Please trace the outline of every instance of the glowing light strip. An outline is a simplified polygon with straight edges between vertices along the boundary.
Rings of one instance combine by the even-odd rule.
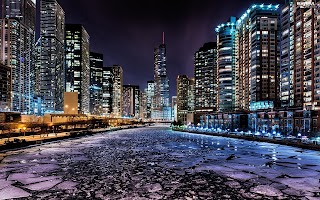
[[[226,26],[231,26],[240,25],[246,17],[248,17],[252,11],[257,10],[269,10],[274,11],[278,10],[280,5],[278,4],[271,4],[267,5],[263,4],[257,5],[258,4],[254,4],[237,20],[236,24],[232,23],[222,24],[218,25],[216,29],[215,30],[216,32],[220,32],[220,29]]]

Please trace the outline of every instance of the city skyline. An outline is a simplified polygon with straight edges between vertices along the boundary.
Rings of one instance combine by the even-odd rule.
[[[124,84],[129,84],[138,85],[142,88],[147,87],[147,81],[151,80],[153,76],[153,49],[162,42],[162,32],[166,32],[167,55],[168,59],[167,64],[169,78],[170,82],[170,96],[176,95],[176,85],[175,80],[178,75],[183,74],[193,77],[193,60],[194,54],[204,43],[209,42],[216,41],[216,36],[215,29],[217,25],[228,20],[230,16],[239,17],[252,3],[261,3],[261,1],[251,1],[247,0],[243,1],[229,0],[227,6],[216,6],[214,1],[208,1],[204,0],[199,2],[185,1],[166,1],[157,7],[151,2],[146,3],[142,1],[133,3],[129,1],[126,1],[130,10],[121,7],[120,3],[115,1],[100,1],[99,4],[87,4],[87,2],[82,0],[78,0],[58,1],[64,9],[66,14],[66,23],[73,23],[82,24],[92,36],[90,43],[90,50],[104,54],[104,66],[109,66],[116,64],[123,66],[124,72]],[[279,3],[284,3],[284,0],[265,0],[264,4]],[[137,77],[137,71],[143,71],[141,77]],[[165,14],[160,15],[163,10]],[[114,33],[116,29],[117,34]]]

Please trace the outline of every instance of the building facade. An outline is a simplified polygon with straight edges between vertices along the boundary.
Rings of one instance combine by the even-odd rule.
[[[220,112],[229,112],[235,110],[235,83],[236,77],[235,79],[236,65],[236,48],[235,50],[236,44],[235,42],[236,38],[236,17],[231,17],[229,21],[225,24],[221,24],[216,28],[217,38],[217,82],[218,86],[217,103],[217,110]]]
[[[78,92],[78,109],[79,113],[84,114],[89,114],[90,92],[90,59],[89,42],[90,38],[89,35],[83,26],[78,24],[66,24],[65,45],[65,49],[66,75],[66,92]]]
[[[103,54],[98,53],[90,52],[90,102],[89,109],[91,114],[98,115],[102,115],[102,97],[103,91],[102,93],[102,88],[103,80],[102,82],[103,76]]]
[[[146,99],[147,97],[146,104],[146,117],[147,119],[151,119],[153,115],[152,116],[153,109],[155,106],[155,97],[154,99],[155,91],[155,82],[153,81],[149,81],[147,82],[146,95]]]
[[[164,120],[171,120],[170,94],[169,93],[169,79],[167,75],[166,56],[166,46],[163,39],[163,43],[156,48],[155,47],[154,54],[154,87],[155,85],[154,94],[154,105],[152,113],[152,117],[153,119]]]
[[[307,1],[291,0],[282,8],[281,15],[281,34],[281,69],[280,73],[281,79],[281,103],[283,107],[297,107],[301,109],[318,110],[320,109],[320,84],[319,80],[320,76],[320,53],[319,8],[319,1],[313,0]]]
[[[40,26],[41,48],[41,60],[40,77],[41,79],[40,94],[43,100],[44,113],[48,113],[63,112],[63,97],[65,90],[65,73],[64,50],[65,28],[65,14],[62,8],[56,0],[40,0]]]
[[[113,76],[114,81],[113,84],[112,105],[112,116],[114,117],[118,117],[118,118],[122,117],[123,101],[123,70],[121,66],[117,65],[113,65],[111,68],[110,66],[108,70],[110,70]]]
[[[36,24],[36,0],[3,0],[2,3],[2,19],[15,19],[19,21],[20,23],[33,30],[35,30]]]
[[[35,45],[35,25],[36,19],[35,15],[36,11],[36,6],[35,2],[28,0],[11,1],[5,0],[2,3],[3,10],[2,14],[2,18],[0,22],[0,61],[11,69],[11,90],[10,92],[11,96],[9,100],[10,102],[10,111],[20,112],[24,114],[33,114],[33,101],[35,86],[35,59],[34,55]]]
[[[113,111],[113,98],[114,92],[113,94],[114,82],[114,76],[111,68],[105,68],[103,69],[102,86],[102,115],[105,116],[111,116],[111,115]]]
[[[279,22],[279,5],[258,5],[254,4],[237,20],[236,49],[237,54],[236,89],[236,107],[240,110],[246,110],[244,111],[254,110],[262,104],[263,104],[264,108],[271,108],[279,104],[279,86],[278,73],[280,61],[279,48],[280,35]]]
[[[0,112],[6,112],[10,111],[11,105],[11,68],[7,66],[0,63]]]
[[[177,120],[183,122],[181,123],[186,124],[187,122],[188,104],[188,94],[189,80],[188,76],[184,75],[179,75],[177,78]]]
[[[217,54],[217,45],[214,41],[209,43],[207,43],[196,52],[194,58],[194,73],[195,77],[194,92],[195,106],[194,104],[195,114],[198,116],[205,113],[215,112],[217,109],[217,78],[216,80],[217,72],[217,66],[216,62]]]
[[[122,112],[123,112],[122,116],[124,117],[135,118],[140,118],[140,91],[139,86],[129,85],[123,85],[123,108]]]

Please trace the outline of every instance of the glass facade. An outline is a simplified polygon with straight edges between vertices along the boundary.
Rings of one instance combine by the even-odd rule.
[[[56,0],[40,0],[40,26],[41,48],[41,57],[40,80],[40,94],[43,99],[44,112],[48,113],[63,112],[63,97],[65,90],[65,66],[64,57],[65,21],[65,14],[63,10]]]
[[[103,54],[96,53],[92,52],[90,52],[90,106],[89,104],[90,113],[96,115],[102,115],[103,111],[102,110],[102,88],[103,80],[102,82],[103,76]]]
[[[236,17],[231,17],[229,22],[220,25],[216,28],[217,36],[217,76],[218,92],[217,99],[218,107],[218,111],[223,112],[229,112],[235,110],[235,82],[236,60],[236,48],[235,50],[236,45],[235,41],[236,37]]]
[[[161,44],[158,48],[155,48],[154,53],[154,81],[155,85],[154,94],[154,105],[152,109],[152,118],[154,119],[165,120],[171,120],[171,113],[169,89],[169,80],[167,75],[166,60],[166,46],[165,44]]]
[[[35,15],[36,11],[36,6],[34,2],[30,0],[2,0],[3,12],[2,11],[3,17],[0,22],[0,61],[11,69],[11,76],[10,83],[11,87],[10,92],[10,98],[8,99],[9,105],[11,111],[20,112],[24,114],[34,114],[33,109],[33,101],[35,86],[35,59],[34,55],[35,47],[35,25],[36,19]]]
[[[105,68],[103,69],[102,88],[102,115],[105,116],[109,116],[111,115],[113,111],[113,106],[112,108],[113,103],[113,99],[114,77],[111,68]]]
[[[65,49],[66,75],[66,92],[78,92],[78,109],[79,113],[85,114],[89,114],[89,108],[90,94],[89,90],[90,84],[90,63],[89,40],[90,39],[89,35],[82,25],[74,24],[66,24],[65,45]]]
[[[217,54],[217,43],[211,42],[203,45],[195,54],[194,64],[195,70],[195,84],[194,88],[195,92],[194,94],[195,102],[195,113],[206,113],[216,111],[217,105],[217,66],[216,62]]]

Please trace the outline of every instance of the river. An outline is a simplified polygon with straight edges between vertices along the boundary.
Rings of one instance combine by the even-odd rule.
[[[0,154],[0,199],[20,198],[27,199],[154,199],[311,199],[320,199],[320,152],[273,144],[177,132],[172,131],[164,127],[153,127],[119,131],[63,141]]]

